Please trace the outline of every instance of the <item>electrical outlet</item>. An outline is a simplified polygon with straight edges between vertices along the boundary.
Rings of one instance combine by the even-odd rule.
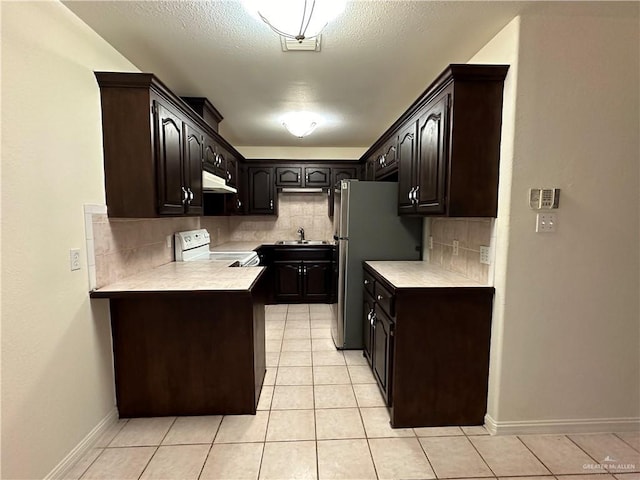
[[[433,248],[433,236],[429,236],[428,241],[428,247],[431,251]]]
[[[459,241],[457,240],[453,240],[452,244],[453,248],[453,253],[451,253],[455,256],[458,256],[459,254]]]
[[[539,213],[536,217],[536,233],[552,233],[556,231],[557,221],[556,214],[544,213]]]
[[[172,236],[170,235],[169,234],[166,238],[166,246],[167,248],[171,248],[172,246]]]
[[[490,248],[487,246],[481,246],[479,247],[480,253],[480,263],[489,265],[490,263]]]
[[[73,271],[80,270],[81,266],[80,265],[80,249],[70,249],[70,270]]]

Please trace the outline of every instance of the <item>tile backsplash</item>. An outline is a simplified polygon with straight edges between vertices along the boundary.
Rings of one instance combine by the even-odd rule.
[[[92,223],[95,259],[95,287],[100,287],[138,273],[170,262],[174,260],[173,245],[173,232],[195,229],[199,228],[199,218],[195,217],[162,218],[152,219],[118,219],[110,218],[105,214],[94,214],[92,216]],[[171,236],[171,247],[167,246],[167,236]]]
[[[306,193],[302,194],[278,193],[278,216],[255,216],[229,217],[229,241],[249,241],[272,242],[279,240],[293,240],[298,238],[297,231],[299,227],[303,227],[305,231],[305,238],[315,240],[330,240],[333,235],[332,220],[328,216],[328,201],[326,193]]]
[[[429,230],[433,239],[433,249],[425,249],[428,253],[430,263],[440,266],[447,270],[456,272],[482,283],[488,283],[490,270],[490,265],[481,264],[479,246],[485,246],[490,247],[492,242],[493,219],[489,218],[424,218],[431,222]],[[453,240],[459,241],[458,256],[453,256]]]
[[[272,242],[285,239],[296,239],[298,227],[304,227],[306,239],[325,240],[333,238],[332,221],[328,216],[327,194],[280,194],[278,198],[279,216],[197,217],[180,217],[145,219],[121,219],[108,217],[104,206],[85,206],[85,215],[90,288],[98,288],[135,274],[174,261],[173,234],[179,231],[205,228],[210,232],[212,246],[232,241]],[[167,247],[167,239],[171,236],[171,247]]]

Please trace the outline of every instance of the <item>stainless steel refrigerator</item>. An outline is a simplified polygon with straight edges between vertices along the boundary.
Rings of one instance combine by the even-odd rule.
[[[421,256],[422,232],[422,219],[413,217],[401,217],[397,215],[398,193],[398,184],[394,182],[363,182],[355,180],[342,180],[336,186],[334,201],[334,237],[338,244],[338,286],[337,303],[332,305],[332,336],[337,349],[363,349],[363,261],[372,260],[419,260]]]

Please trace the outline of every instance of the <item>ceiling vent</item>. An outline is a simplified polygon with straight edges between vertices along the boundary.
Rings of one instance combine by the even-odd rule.
[[[281,46],[283,52],[310,51],[319,52],[321,48],[321,34],[316,37],[310,38],[306,38],[300,41],[280,36]]]

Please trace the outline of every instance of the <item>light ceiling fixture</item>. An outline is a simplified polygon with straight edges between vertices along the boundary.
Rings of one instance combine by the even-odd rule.
[[[306,39],[318,36],[328,23],[344,11],[346,0],[244,0],[245,5],[250,11],[254,12],[276,33],[286,38],[294,39],[300,42]]]
[[[293,112],[286,115],[282,118],[282,124],[291,134],[299,138],[302,138],[312,133],[321,121],[320,117],[308,112]]]

